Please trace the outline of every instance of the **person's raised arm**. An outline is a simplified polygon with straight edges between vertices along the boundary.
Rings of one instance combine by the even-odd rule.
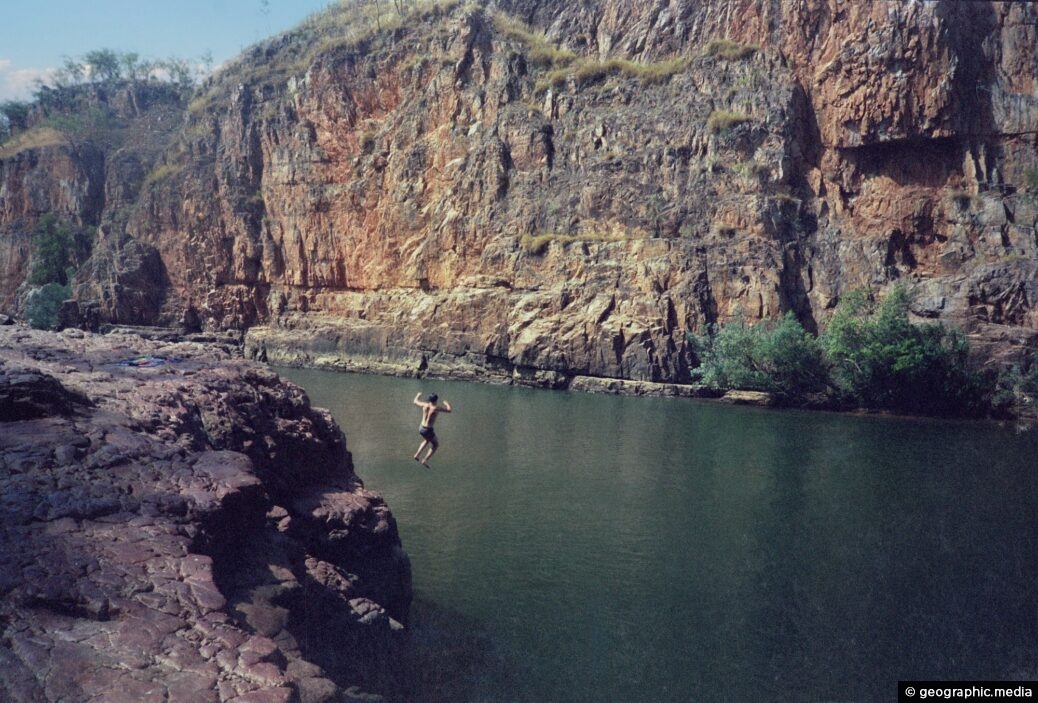
[[[413,403],[413,404],[418,406],[420,407],[424,405],[423,403],[418,400],[421,396],[421,392],[419,392],[415,397]]]
[[[452,409],[450,403],[444,399],[443,404],[444,405],[443,410],[448,413],[452,412]]]

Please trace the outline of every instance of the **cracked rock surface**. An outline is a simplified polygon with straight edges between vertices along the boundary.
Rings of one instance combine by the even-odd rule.
[[[53,701],[158,702],[321,702],[378,698],[364,691],[361,666],[328,672],[312,662],[315,647],[335,649],[335,659],[370,664],[395,644],[410,607],[410,573],[393,518],[380,496],[367,490],[355,474],[343,435],[326,411],[312,408],[303,392],[264,367],[197,344],[152,342],[130,335],[55,334],[4,326],[0,333],[0,700],[13,703]],[[153,359],[150,366],[119,363],[145,355]]]

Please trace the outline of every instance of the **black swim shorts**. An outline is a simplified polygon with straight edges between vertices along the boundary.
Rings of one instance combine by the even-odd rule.
[[[419,429],[420,436],[427,440],[434,441],[436,440],[436,436],[434,431],[432,427],[422,426]]]

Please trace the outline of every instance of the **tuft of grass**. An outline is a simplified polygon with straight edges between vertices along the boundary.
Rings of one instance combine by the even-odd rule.
[[[644,86],[663,84],[676,74],[685,70],[688,65],[688,58],[678,57],[672,59],[646,64],[640,63],[625,59],[615,58],[603,61],[579,60],[565,67],[553,69],[538,80],[535,86],[535,92],[543,92],[549,88],[561,88],[571,79],[580,88],[600,82],[612,76],[623,76],[640,80]]]
[[[728,39],[714,39],[707,43],[705,51],[706,55],[725,60],[733,61],[746,59],[758,52],[760,48],[758,45],[748,44],[744,44]]]
[[[228,101],[229,95],[240,85],[259,87],[282,86],[292,77],[302,76],[321,55],[342,51],[366,52],[382,37],[388,37],[399,30],[452,11],[461,4],[458,0],[415,0],[400,4],[393,2],[371,3],[358,0],[341,0],[310,15],[296,28],[250,47],[219,72],[209,84],[208,89],[201,92],[190,102],[188,110],[191,115],[198,115]],[[271,60],[270,54],[277,51],[277,60]]]
[[[560,89],[572,80],[579,88],[603,81],[609,77],[620,75],[640,79],[644,85],[662,84],[688,67],[689,59],[682,57],[646,64],[618,58],[601,61],[578,57],[570,50],[557,47],[549,43],[543,34],[536,32],[523,22],[503,12],[496,12],[493,19],[495,29],[506,38],[525,44],[528,48],[527,57],[532,64],[547,71],[535,82],[535,93],[542,93],[549,89]]]
[[[19,134],[0,146],[0,159],[9,158],[27,150],[59,145],[68,143],[67,137],[60,131],[51,127],[39,127]]]
[[[734,239],[739,233],[738,229],[729,225],[715,224],[711,229],[713,236],[728,239]]]
[[[493,18],[494,25],[498,32],[508,38],[525,44],[528,48],[528,58],[534,65],[542,67],[563,66],[568,64],[575,60],[576,56],[572,51],[551,45],[543,35],[535,32],[528,26],[517,19],[502,12],[496,12]]]
[[[801,201],[793,194],[789,190],[777,190],[771,193],[770,196],[772,200],[780,205],[799,205]]]
[[[684,71],[689,66],[689,60],[684,57],[677,57],[672,59],[646,64],[636,64],[624,69],[642,80],[644,85],[657,85],[667,82],[674,76]]]
[[[601,243],[621,241],[625,238],[614,234],[595,233],[574,235],[554,233],[536,235],[524,234],[520,239],[520,245],[524,252],[531,255],[538,256],[544,254],[551,242],[559,242],[564,245],[576,242],[597,242]]]
[[[143,182],[145,187],[163,180],[179,172],[183,169],[182,165],[161,164],[147,174]]]
[[[768,167],[764,165],[751,160],[738,162],[731,170],[738,177],[746,179],[758,179],[767,176],[769,172]]]
[[[562,88],[572,76],[572,71],[568,68],[558,68],[548,72],[537,80],[535,84],[535,93],[543,93],[550,88],[556,90]]]
[[[748,115],[727,110],[715,110],[709,116],[707,122],[707,130],[712,134],[718,135],[729,131],[734,128],[751,120]]]

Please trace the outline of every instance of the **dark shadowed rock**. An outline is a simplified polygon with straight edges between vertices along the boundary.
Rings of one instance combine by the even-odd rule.
[[[46,417],[56,415],[70,415],[77,406],[82,407],[90,404],[88,400],[81,395],[69,391],[55,378],[44,373],[29,369],[0,374],[0,422],[8,422]]]

